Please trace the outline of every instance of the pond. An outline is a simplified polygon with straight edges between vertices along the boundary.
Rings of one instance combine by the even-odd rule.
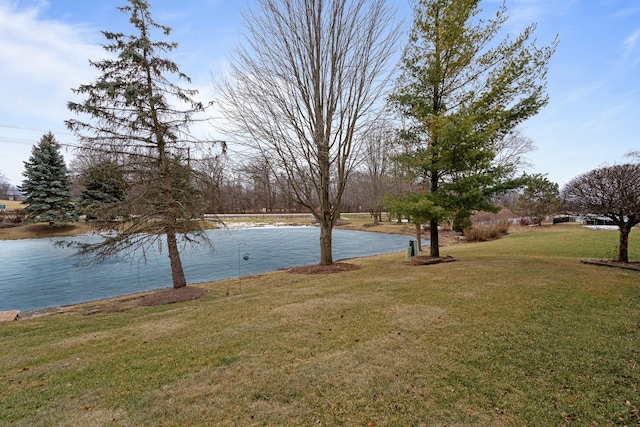
[[[166,251],[159,247],[150,248],[146,263],[138,258],[111,259],[106,262],[89,264],[73,256],[75,249],[53,244],[62,239],[29,239],[27,240],[0,241],[0,311],[11,310],[30,311],[50,307],[61,306],[171,286],[171,273]],[[228,230],[212,230],[207,232],[214,246],[203,245],[189,247],[182,252],[182,259],[187,281],[192,284],[248,275],[285,268],[304,265],[317,264],[319,260],[319,229],[315,227],[271,227]],[[343,230],[333,230],[333,259],[337,260],[406,250],[410,239],[406,236]],[[97,236],[84,236],[74,240],[97,241]]]

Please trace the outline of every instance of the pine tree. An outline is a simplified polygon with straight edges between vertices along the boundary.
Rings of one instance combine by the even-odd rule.
[[[519,124],[537,113],[547,102],[545,77],[548,63],[555,50],[556,42],[547,47],[537,47],[533,38],[535,25],[531,25],[516,37],[497,41],[507,17],[505,4],[488,20],[480,19],[479,0],[418,0],[415,9],[413,30],[402,60],[403,72],[391,101],[409,125],[404,134],[411,148],[403,160],[421,179],[423,203],[413,204],[423,208],[420,216],[430,221],[431,256],[439,256],[438,223],[452,218],[460,226],[464,225],[473,210],[492,210],[491,196],[520,183],[514,180],[515,164],[496,162],[499,148]]]
[[[131,215],[99,244],[84,247],[84,252],[92,252],[99,258],[140,248],[148,248],[155,243],[161,248],[166,244],[172,272],[173,288],[187,286],[180,256],[181,247],[188,242],[207,240],[199,222],[201,211],[193,207],[201,205],[192,199],[200,197],[198,193],[183,191],[184,187],[176,187],[188,173],[183,173],[188,164],[185,159],[190,141],[188,129],[194,115],[204,110],[203,105],[193,99],[198,91],[181,88],[174,81],[191,81],[166,54],[177,48],[177,43],[157,40],[170,35],[171,29],[155,22],[151,15],[149,2],[142,0],[129,0],[129,4],[117,9],[130,16],[129,21],[135,29],[131,35],[102,31],[108,42],[104,47],[113,57],[90,64],[103,74],[94,82],[81,86],[73,92],[87,98],[82,102],[68,102],[68,108],[73,112],[91,117],[91,121],[69,120],[66,125],[79,137],[84,149],[117,157],[132,188],[123,204],[131,208]]]
[[[63,157],[60,151],[60,147],[53,134],[49,132],[43,136],[38,144],[32,148],[32,154],[28,161],[24,162],[25,168],[22,175],[26,178],[18,189],[27,196],[22,203],[27,205],[24,210],[28,213],[25,222],[48,222],[50,227],[66,224],[77,220],[76,208],[72,202],[71,190],[71,183]]]
[[[82,192],[79,204],[88,219],[110,220],[127,213],[129,209],[125,209],[126,204],[122,203],[126,198],[127,183],[124,178],[122,171],[117,164],[111,161],[101,161],[94,165],[89,166],[85,172],[83,181],[84,189]]]
[[[522,194],[519,197],[516,206],[514,206],[513,211],[531,219],[535,225],[541,225],[547,216],[556,212],[559,206],[559,184],[549,181],[544,174],[534,174],[523,178],[526,184]]]

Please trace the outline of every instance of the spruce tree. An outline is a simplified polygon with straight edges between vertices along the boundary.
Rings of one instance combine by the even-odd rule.
[[[192,208],[201,205],[192,199],[200,197],[198,193],[185,191],[175,183],[188,176],[188,144],[192,142],[187,131],[194,115],[203,111],[203,104],[194,100],[197,91],[180,87],[175,82],[191,80],[166,55],[177,47],[177,43],[161,41],[171,33],[170,27],[159,24],[152,17],[149,3],[144,0],[128,0],[129,5],[117,8],[129,17],[133,30],[131,35],[102,31],[107,41],[103,48],[112,56],[108,59],[89,63],[102,74],[94,82],[79,86],[74,92],[85,99],[81,102],[68,102],[68,108],[89,121],[70,119],[66,124],[80,139],[83,150],[111,155],[116,158],[131,186],[126,199],[118,205],[131,209],[131,214],[98,244],[84,247],[84,252],[90,252],[99,258],[143,248],[141,253],[146,254],[152,246],[162,251],[165,244],[171,265],[173,288],[187,286],[180,256],[180,252],[186,243],[207,240],[200,224],[201,210]]]
[[[18,189],[27,196],[22,203],[26,205],[24,210],[28,214],[24,222],[48,222],[50,227],[66,224],[77,220],[77,215],[71,194],[71,183],[63,157],[60,151],[60,147],[53,134],[49,132],[43,136],[37,145],[32,148],[32,154],[28,161],[24,162],[25,168],[22,175],[26,178]]]
[[[122,170],[117,164],[111,161],[102,161],[88,167],[84,173],[83,181],[84,189],[81,194],[80,205],[82,212],[89,219],[110,220],[127,213],[126,204],[121,202],[125,201],[127,194],[127,184],[124,178]]]

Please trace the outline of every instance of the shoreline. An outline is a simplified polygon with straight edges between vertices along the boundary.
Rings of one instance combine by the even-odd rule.
[[[140,298],[151,293],[169,289],[174,289],[169,287],[160,287],[160,288],[138,291],[95,299],[83,301],[62,305],[57,305],[27,310],[17,310],[9,306],[0,312],[0,313],[12,313],[16,312],[15,320],[23,320],[56,314],[63,314],[72,311],[77,311],[79,307],[98,304],[102,302],[116,300],[128,299],[128,300]],[[292,222],[237,221],[236,222],[229,221],[224,228],[231,230],[237,230],[259,228],[267,228],[271,229],[282,228],[317,227],[317,224]],[[355,225],[344,221],[334,227],[346,231],[358,231],[369,232],[393,235],[404,235],[394,222],[393,226],[396,232],[388,232],[388,230],[375,230],[375,227],[356,226]],[[208,283],[217,281],[216,279],[211,281],[190,283],[188,286],[197,286],[204,283]],[[225,280],[224,277],[218,280]]]

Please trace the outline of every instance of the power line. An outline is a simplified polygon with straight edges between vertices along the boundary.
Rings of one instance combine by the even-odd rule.
[[[27,145],[32,146],[38,143],[39,140],[27,139],[8,137],[0,136],[0,143],[3,143],[19,145]],[[57,141],[59,145],[64,147],[71,148],[80,148],[79,144],[67,143]]]
[[[49,130],[43,130],[41,129],[28,127],[20,126],[5,124],[0,123],[0,128],[6,128],[18,130],[31,131],[45,133],[49,132]],[[57,135],[65,135],[72,136],[72,134],[66,131],[57,131],[51,130],[51,132]]]

